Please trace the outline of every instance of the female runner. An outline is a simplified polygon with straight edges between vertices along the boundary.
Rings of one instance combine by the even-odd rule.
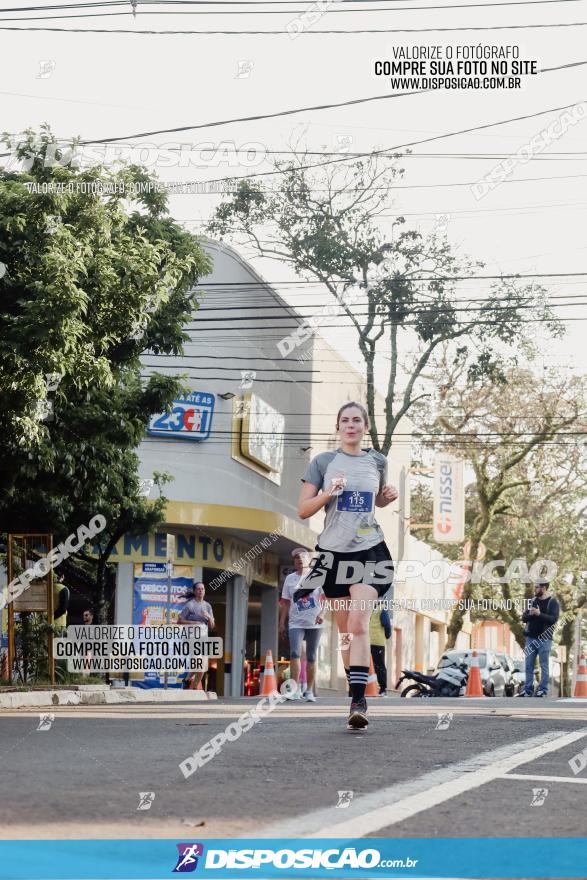
[[[370,664],[369,619],[376,602],[389,588],[393,579],[393,562],[381,529],[374,517],[374,507],[386,507],[398,497],[397,489],[386,484],[387,462],[384,456],[371,448],[363,450],[360,445],[369,425],[367,412],[362,405],[351,401],[340,408],[335,425],[341,439],[338,450],[320,453],[310,462],[302,480],[304,484],[300,494],[298,515],[305,520],[325,507],[325,523],[316,548],[319,555],[312,563],[310,572],[300,582],[293,601],[321,586],[334,615],[339,633],[351,634],[350,648],[341,652],[352,696],[347,728],[353,731],[365,729],[368,724],[365,694]]]

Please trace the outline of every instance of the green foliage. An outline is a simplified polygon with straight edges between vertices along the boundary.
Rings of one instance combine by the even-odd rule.
[[[182,329],[198,305],[193,289],[200,276],[211,271],[211,263],[194,237],[181,229],[168,215],[166,196],[154,178],[136,165],[113,170],[97,165],[82,169],[73,166],[46,127],[38,133],[28,130],[17,145],[6,134],[4,139],[24,168],[0,170],[0,262],[6,267],[0,281],[0,531],[49,531],[60,541],[98,513],[106,517],[107,527],[100,537],[101,550],[97,578],[103,582],[104,567],[114,543],[126,531],[137,533],[152,530],[162,518],[166,499],[148,503],[139,489],[137,449],[151,413],[166,410],[183,387],[178,378],[160,375],[141,377],[141,353],[181,354],[187,335]],[[47,391],[46,374],[57,374],[59,387],[53,392]],[[50,398],[55,414],[44,419],[39,409]],[[159,487],[166,481],[164,475],[157,475]]]

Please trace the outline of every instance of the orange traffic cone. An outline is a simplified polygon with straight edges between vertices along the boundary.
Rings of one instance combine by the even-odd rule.
[[[265,696],[277,692],[277,683],[271,650],[267,650],[265,659],[265,663],[262,686],[261,692],[261,696]]]
[[[379,688],[376,673],[375,675],[374,668],[373,659],[371,658],[370,662],[370,666],[367,687],[366,686],[365,697],[379,696]]]
[[[472,655],[472,662],[469,668],[469,674],[465,697],[484,697],[480,671],[477,659],[477,654],[476,650],[473,650]]]
[[[587,698],[587,664],[584,654],[579,659],[579,664],[576,677],[576,681],[574,695],[575,698]]]

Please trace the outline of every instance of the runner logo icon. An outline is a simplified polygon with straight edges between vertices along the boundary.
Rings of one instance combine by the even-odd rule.
[[[176,843],[179,853],[176,865],[172,872],[193,872],[196,868],[198,864],[198,857],[202,856],[204,851],[203,843]]]

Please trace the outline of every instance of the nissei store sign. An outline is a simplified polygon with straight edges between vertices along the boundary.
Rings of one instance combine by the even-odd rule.
[[[464,475],[463,460],[444,453],[438,453],[435,459],[433,497],[433,513],[434,541],[438,543],[461,543],[464,539],[464,516],[465,512],[464,495]]]
[[[173,402],[173,409],[169,412],[156,414],[151,417],[147,431],[148,435],[200,441],[208,438],[210,434],[215,401],[215,395],[205,392],[193,392],[185,397]]]

